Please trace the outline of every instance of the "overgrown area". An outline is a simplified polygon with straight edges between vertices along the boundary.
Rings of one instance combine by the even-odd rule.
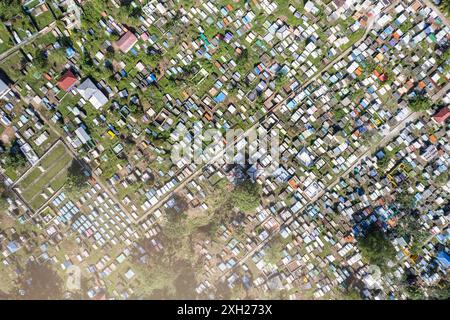
[[[421,111],[425,111],[431,108],[433,105],[432,101],[428,97],[421,95],[417,95],[415,96],[409,100],[409,106],[412,110],[416,112]]]
[[[374,264],[378,266],[383,270],[387,270],[387,262],[395,257],[396,250],[391,243],[384,234],[377,226],[373,225],[366,231],[365,235],[358,239],[358,246],[363,256],[370,264]]]
[[[286,245],[291,241],[290,237],[286,239],[282,238],[279,234],[272,239],[270,241],[265,251],[264,259],[266,263],[277,264],[283,257],[283,250]]]
[[[246,179],[245,181],[237,185],[233,190],[230,197],[232,202],[236,207],[245,212],[253,210],[257,208],[260,203],[261,193],[261,186],[257,183],[253,182],[249,179]]]

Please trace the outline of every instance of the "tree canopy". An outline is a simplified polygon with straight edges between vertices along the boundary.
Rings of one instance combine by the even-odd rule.
[[[4,210],[8,208],[9,206],[8,202],[7,201],[8,195],[8,191],[5,186],[3,181],[0,181],[0,210]]]
[[[409,100],[409,105],[410,109],[417,112],[418,111],[423,111],[427,110],[431,108],[433,104],[431,100],[427,97],[422,95],[416,95],[416,96],[410,99]]]
[[[268,263],[277,264],[283,257],[282,249],[289,243],[290,238],[286,239],[284,239],[279,235],[276,236],[276,237],[271,240],[268,244],[268,246],[265,250],[264,260]]]
[[[245,212],[253,210],[257,208],[260,203],[261,193],[262,192],[261,187],[258,183],[255,183],[248,179],[236,186],[232,192],[231,199],[234,205],[241,210]]]
[[[374,264],[378,266],[382,269],[386,269],[388,261],[394,258],[396,253],[395,249],[391,243],[380,229],[373,224],[366,232],[366,234],[358,240],[358,246],[364,258],[368,260],[369,263]]]
[[[27,162],[25,156],[20,149],[19,144],[18,146],[17,142],[13,142],[13,143],[10,148],[6,148],[6,152],[0,153],[0,159],[3,159],[4,164],[5,168],[10,168],[14,170],[17,170],[25,166]]]
[[[72,190],[81,190],[87,187],[87,182],[89,178],[90,177],[85,175],[83,166],[82,166],[78,160],[73,160],[70,167],[68,168],[67,183],[67,187]]]
[[[21,2],[18,0],[1,0],[0,3],[0,19],[3,21],[9,20],[18,14],[22,12],[21,6]]]

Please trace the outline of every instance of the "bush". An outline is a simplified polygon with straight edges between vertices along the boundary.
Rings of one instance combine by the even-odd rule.
[[[82,190],[88,186],[87,182],[89,178],[90,177],[85,175],[83,166],[77,161],[79,160],[72,160],[71,166],[68,168],[67,181],[67,186],[69,190],[79,191]]]
[[[427,97],[420,95],[416,95],[416,96],[410,99],[409,101],[409,105],[410,109],[416,112],[419,111],[424,111],[430,109],[432,106],[433,105],[431,100]]]
[[[261,194],[261,187],[260,185],[249,180],[245,180],[242,184],[239,185],[232,191],[231,200],[234,206],[245,212],[253,210],[257,208],[260,202]]]
[[[367,259],[370,264],[378,265],[381,269],[386,269],[386,265],[387,261],[393,259],[396,253],[394,248],[390,241],[386,238],[384,233],[376,226],[372,225],[367,231],[365,235],[358,240],[358,246],[364,258]]]
[[[291,238],[285,239],[278,235],[270,241],[266,250],[265,251],[264,261],[268,263],[275,264],[277,264],[283,257],[282,249],[286,246],[290,239]]]
[[[21,150],[16,140],[9,149],[2,153],[0,153],[0,159],[3,159],[5,168],[10,168],[14,170],[15,171],[22,168],[26,166],[27,163],[25,155],[24,155]]]
[[[9,203],[7,201],[8,196],[9,198],[8,192],[5,186],[3,181],[0,181],[0,210],[4,210],[8,208],[9,207]]]

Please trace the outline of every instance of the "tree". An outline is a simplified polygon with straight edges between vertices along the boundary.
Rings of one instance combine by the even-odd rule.
[[[108,46],[106,49],[106,57],[109,59],[113,59],[115,55],[115,50],[113,46]],[[113,72],[114,70],[112,63],[110,63],[110,66],[108,68],[112,70]]]
[[[444,0],[443,2],[442,0],[442,5],[443,11],[447,14],[445,15],[450,16],[450,1]]]
[[[445,185],[448,181],[449,179],[448,172],[442,172],[440,175],[435,178],[435,182],[440,186],[441,186]]]
[[[278,90],[282,87],[285,82],[287,77],[285,73],[278,73],[275,79],[276,90]]]
[[[231,200],[234,205],[241,210],[245,212],[253,210],[257,208],[260,203],[261,193],[261,187],[259,184],[255,183],[248,179],[243,182],[234,188],[231,195]]]
[[[120,0],[120,6],[131,6],[131,3],[134,1],[130,0]]]
[[[5,165],[8,167],[10,167],[16,170],[21,168],[25,166],[26,164],[26,159],[22,152],[18,152],[16,153],[9,153],[5,159]]]
[[[26,163],[27,163],[26,158],[22,151],[21,152],[20,147],[17,141],[14,141],[11,146],[11,147],[6,150],[6,152],[0,153],[0,159],[3,159],[5,168],[9,168],[16,170],[25,167]]]
[[[42,49],[38,49],[35,53],[34,58],[34,60],[36,64],[39,68],[43,69],[47,68],[49,64],[48,55],[47,51]]]
[[[249,58],[248,50],[247,48],[243,48],[242,47],[241,52],[236,59],[236,60],[238,63],[242,63],[244,64],[248,62]]]
[[[411,194],[405,191],[403,191],[396,196],[396,202],[402,212],[403,216],[399,220],[396,230],[397,234],[402,237],[408,242],[410,243],[410,252],[413,254],[418,254],[420,249],[423,245],[423,241],[427,238],[427,234],[422,227],[420,223],[420,218],[418,210],[416,208],[416,200],[414,194]]]
[[[68,167],[67,184],[68,189],[77,191],[85,189],[88,185],[87,182],[89,178],[90,177],[85,174],[85,172],[84,168],[78,160],[72,160],[72,162],[69,168]]]
[[[396,196],[396,202],[405,213],[409,213],[415,208],[415,204],[416,200],[414,194],[411,194],[405,191],[403,191]]]
[[[21,13],[21,1],[17,0],[1,0],[0,3],[0,18],[2,21],[6,21]]]
[[[361,295],[361,293],[354,288],[347,288],[346,293],[345,291],[346,296],[346,300],[362,300]]]
[[[412,98],[408,101],[410,109],[416,112],[419,111],[424,111],[430,109],[433,105],[431,100],[428,97],[421,95],[418,94]]]
[[[132,8],[130,12],[130,16],[134,18],[139,18],[142,14],[142,8],[139,6]]]
[[[405,284],[405,292],[410,300],[423,300],[425,297],[423,292],[420,287],[411,284],[407,284],[406,286]]]
[[[449,300],[450,298],[450,283],[447,279],[443,279],[430,289],[430,293],[429,295],[431,299],[445,300]]]
[[[83,13],[81,16],[81,18],[83,29],[88,29],[93,25],[94,25],[99,21],[101,17],[101,13],[104,9],[102,6],[102,2],[90,1],[83,3]]]
[[[8,194],[8,193],[3,181],[0,181],[0,210],[5,210],[9,207],[9,203],[7,202]]]
[[[58,39],[62,47],[67,48],[71,48],[73,47],[73,43],[70,37],[68,37],[64,35]]]
[[[264,261],[268,263],[275,264],[276,264],[283,258],[282,253],[283,248],[284,248],[289,241],[284,240],[281,236],[278,235],[270,241],[266,250],[265,249]]]
[[[156,292],[165,292],[165,297],[163,298],[168,298],[167,295],[171,296],[175,293],[174,282],[176,275],[173,270],[165,265],[157,263],[151,266],[151,267],[145,264],[139,264],[135,266],[137,273],[138,278],[141,282],[141,285],[139,287],[139,297],[149,297],[162,299],[163,297],[154,296]]]
[[[358,246],[364,258],[367,259],[370,264],[374,264],[378,266],[382,269],[386,269],[387,265],[387,261],[393,259],[396,253],[395,249],[391,243],[384,234],[377,226],[373,225],[366,231],[365,235],[358,240]]]

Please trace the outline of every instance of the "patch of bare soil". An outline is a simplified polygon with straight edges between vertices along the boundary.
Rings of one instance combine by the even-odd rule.
[[[0,137],[1,142],[6,145],[10,145],[15,136],[14,133],[14,131],[12,127],[6,127],[4,131],[2,133]]]

